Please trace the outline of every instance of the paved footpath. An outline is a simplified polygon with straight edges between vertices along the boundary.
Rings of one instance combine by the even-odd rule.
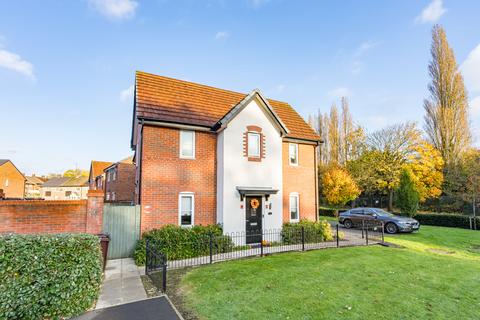
[[[147,296],[140,277],[140,273],[138,268],[135,264],[133,259],[129,258],[122,259],[108,260],[105,271],[105,278],[100,291],[100,295],[95,309],[99,309],[126,303],[147,299]]]

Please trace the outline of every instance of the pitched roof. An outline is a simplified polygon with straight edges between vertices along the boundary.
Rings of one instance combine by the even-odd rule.
[[[137,71],[136,76],[135,103],[136,117],[150,120],[171,122],[201,126],[213,128],[217,123],[225,115],[243,99],[248,95],[208,86]],[[289,131],[286,137],[318,141],[320,138],[296,111],[287,103],[275,100],[267,99],[268,102]]]
[[[42,179],[36,176],[27,176],[25,177],[27,181],[25,182],[32,184],[38,184],[40,185],[44,183],[45,181]]]
[[[49,180],[44,183],[43,183],[42,187],[59,187],[63,185],[63,183],[64,183],[70,179],[71,178],[65,177],[57,177],[55,178],[49,179]]]
[[[88,177],[80,176],[82,177],[76,177],[72,178],[66,177],[61,177],[53,178],[43,183],[42,187],[83,187],[88,185]]]
[[[8,162],[9,161],[11,160],[7,159],[0,159],[0,166]]]
[[[95,178],[103,173],[104,169],[105,169],[114,163],[112,162],[96,161],[92,161],[91,163],[90,176],[94,178]]]

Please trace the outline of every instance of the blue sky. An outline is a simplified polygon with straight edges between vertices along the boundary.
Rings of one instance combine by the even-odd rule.
[[[8,1],[0,1],[0,158],[11,158],[23,172],[42,174],[78,167],[88,169],[90,160],[118,160],[130,154],[129,143],[133,102],[130,88],[133,83],[135,69],[243,92],[258,88],[269,97],[290,102],[305,118],[319,109],[324,112],[343,95],[348,95],[354,119],[371,131],[396,122],[411,120],[423,125],[423,100],[427,95],[429,51],[431,39],[430,31],[435,22],[443,25],[464,74],[472,108],[472,124],[477,142],[480,138],[480,1],[332,1],[243,0],[233,1],[174,1],[106,0]]]

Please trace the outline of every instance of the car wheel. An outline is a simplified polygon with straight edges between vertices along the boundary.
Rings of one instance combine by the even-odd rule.
[[[351,220],[347,219],[343,222],[345,228],[349,229],[352,228],[353,224]]]
[[[391,223],[387,223],[385,227],[385,231],[389,234],[394,234],[398,232],[398,228],[395,224],[390,222]]]

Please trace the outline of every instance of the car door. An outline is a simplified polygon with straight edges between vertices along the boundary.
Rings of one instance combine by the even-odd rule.
[[[355,208],[357,209],[351,209],[350,212],[351,212],[350,217],[354,225],[356,226],[362,223],[361,221],[363,220],[363,209],[359,208]]]

